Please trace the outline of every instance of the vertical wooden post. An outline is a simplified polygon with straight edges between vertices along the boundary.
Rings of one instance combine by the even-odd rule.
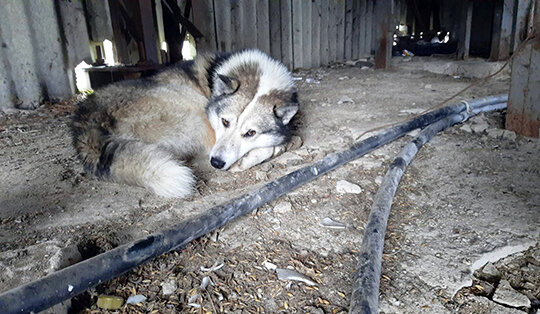
[[[515,4],[514,0],[503,0],[503,7],[501,21],[501,28],[499,50],[499,60],[507,59],[510,56],[511,48],[513,41],[513,33],[512,31],[514,18]]]
[[[365,42],[364,47],[364,51],[360,53],[364,55],[363,56],[367,55],[371,55],[373,53],[374,47],[372,47],[372,34],[373,34],[372,30],[374,26],[373,24],[374,18],[373,20],[374,12],[374,0],[365,0],[366,4],[366,8],[365,23],[361,25],[365,25],[364,30],[365,28],[364,39]]]
[[[471,32],[472,21],[473,7],[473,1],[468,1],[463,4],[461,11],[461,18],[462,22],[460,27],[458,39],[458,45],[457,58],[460,59],[467,60],[469,57],[470,44]]]
[[[320,58],[321,50],[320,39],[320,33],[321,11],[320,13],[321,5],[321,0],[312,3],[311,23],[311,27],[312,43],[311,41],[312,49],[312,58],[311,62],[313,67],[319,67],[321,63]]]
[[[501,28],[502,16],[503,6],[502,1],[496,1],[495,3],[493,20],[492,27],[492,43],[491,48],[490,59],[495,61],[499,60],[499,49],[501,34]]]
[[[232,39],[231,8],[231,1],[215,1],[216,27],[217,35],[216,33],[217,38],[218,50],[223,52],[227,52],[231,51]]]
[[[235,1],[231,1],[231,11],[232,31],[232,35],[231,50],[236,51],[245,48],[244,39],[245,35],[244,34],[243,7],[244,0],[237,0]]]
[[[192,2],[193,6],[193,21],[195,26],[200,30],[204,37],[199,39],[196,49],[200,52],[206,51],[210,51],[214,52],[217,51],[217,46],[215,30],[214,17],[214,9],[212,0],[197,0]]]
[[[345,0],[338,0],[336,4],[336,29],[337,33],[336,40],[336,61],[340,61],[344,60],[345,56],[344,50],[345,48],[345,41],[344,43],[345,37]]]
[[[540,129],[540,40],[536,39],[528,43],[524,48],[516,54],[512,62],[512,69],[509,98],[506,120],[506,128],[514,131],[519,134],[539,138]],[[536,6],[534,10],[533,23],[536,33],[540,32],[540,6]]]
[[[390,67],[391,59],[391,53],[393,36],[392,23],[392,0],[383,0],[377,2],[375,13],[376,19],[375,27],[378,29],[378,37],[376,42],[375,57],[375,68],[380,69],[386,69]]]
[[[257,1],[257,7],[256,11],[257,15],[257,48],[266,53],[270,55],[270,37],[269,14],[269,1]],[[223,0],[219,1],[217,2],[229,2]]]
[[[527,22],[528,14],[530,10],[532,5],[532,0],[531,2],[527,1],[518,1],[518,5],[516,9],[516,25],[514,35],[514,40],[512,50],[512,52],[516,50],[520,43],[526,38],[527,34]]]
[[[328,32],[328,36],[327,41],[328,39],[329,58],[329,62],[333,62],[336,61],[337,36],[336,20],[336,0],[328,0],[329,4],[329,16],[328,23],[329,27]]]
[[[182,60],[182,40],[180,30],[180,26],[172,11],[165,5],[163,5],[163,19],[165,40],[166,40],[168,47],[168,54],[170,63],[175,63]]]
[[[281,0],[280,4],[281,10],[281,39],[282,57],[282,61],[289,69],[293,69],[293,54],[292,31],[293,33],[292,24],[292,5],[291,0]]]
[[[257,48],[257,36],[258,32],[257,27],[257,19],[256,6],[258,1],[247,0],[243,2],[243,8],[244,12],[243,16],[244,20],[244,31],[242,35],[244,38],[244,48]]]
[[[353,3],[352,34],[352,38],[351,42],[352,46],[352,54],[351,59],[358,59],[360,53],[363,53],[363,48],[360,42],[364,40],[364,31],[361,26],[365,21],[365,15],[361,15],[363,11],[365,14],[365,0],[354,0]]]
[[[352,47],[353,25],[353,0],[346,0],[345,7],[345,26],[344,49],[344,57],[347,61],[352,59]]]
[[[292,32],[293,54],[293,68],[295,69],[303,67],[303,49],[302,47],[303,43],[302,34],[303,36],[302,27],[303,25],[302,20],[302,0],[292,0]]]
[[[154,12],[154,8],[151,0],[139,0],[139,4],[143,39],[145,53],[146,57],[146,61],[156,64],[160,64],[161,56],[158,52],[158,38],[156,29],[155,25],[156,25],[153,13]]]
[[[280,1],[269,1],[269,14],[270,18],[269,21],[270,27],[270,46],[271,56],[276,59],[280,60],[282,59],[281,52],[281,16]],[[229,2],[227,1],[218,1],[221,2]]]
[[[312,30],[311,25],[311,21],[312,17],[311,14],[312,10],[311,8],[312,4],[311,1],[307,1],[303,0],[302,3],[302,40],[303,62],[303,68],[312,68],[312,36],[311,32]]]
[[[329,48],[328,44],[329,44],[328,36],[329,32],[328,33],[329,27],[329,1],[325,0],[321,0],[320,3],[321,20],[320,25],[320,61],[322,65],[327,65],[329,62]]]

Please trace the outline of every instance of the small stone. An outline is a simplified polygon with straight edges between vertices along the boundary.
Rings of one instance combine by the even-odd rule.
[[[341,180],[337,182],[336,188],[338,193],[343,194],[350,193],[355,194],[359,194],[362,192],[362,188],[358,185],[349,182],[344,180]]]
[[[339,99],[338,104],[345,104],[349,103],[354,104],[355,102],[350,97],[346,96],[343,96]]]
[[[427,84],[423,87],[426,89],[432,89],[432,85],[431,84]]]
[[[461,130],[468,133],[472,133],[472,130],[470,126],[466,124],[464,125],[459,129]]]
[[[513,141],[516,140],[517,136],[515,132],[508,130],[504,130],[502,137],[505,139]]]
[[[163,295],[168,295],[172,294],[176,291],[177,287],[177,283],[175,279],[171,279],[167,281],[162,283],[161,285],[162,287],[162,291]]]
[[[298,155],[291,152],[286,152],[277,158],[276,162],[277,162],[282,165],[290,166],[297,165],[303,163],[303,161],[302,157],[298,156]]]
[[[472,131],[475,133],[482,133],[488,129],[489,127],[489,125],[485,123],[480,123],[482,124],[473,124],[471,127]]]
[[[383,178],[381,176],[377,176],[375,179],[375,183],[380,186],[382,183]]]
[[[147,298],[143,295],[139,295],[141,294],[137,295],[131,296],[127,299],[126,304],[131,304],[136,305],[134,304],[140,303],[146,301]]]
[[[505,130],[497,129],[489,129],[485,132],[487,132],[488,137],[490,137],[498,139],[502,138],[504,131]]]
[[[501,275],[499,271],[493,264],[489,262],[481,269],[475,272],[475,276],[479,278],[480,279],[485,280],[489,282],[496,283],[501,279]]]
[[[280,214],[284,214],[292,211],[292,207],[291,203],[284,201],[282,202],[280,202],[274,206],[274,212]]]
[[[100,308],[110,310],[115,310],[121,308],[124,302],[123,298],[116,296],[100,295],[102,296],[98,296],[97,305]]]
[[[530,308],[531,304],[530,300],[524,295],[520,293],[511,287],[510,283],[506,280],[501,280],[501,281],[495,292],[493,296],[493,301],[497,302],[497,303],[517,308]]]

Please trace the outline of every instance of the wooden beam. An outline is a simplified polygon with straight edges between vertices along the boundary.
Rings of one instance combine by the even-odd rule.
[[[347,61],[352,59],[352,47],[353,25],[353,0],[346,0],[345,7],[345,26],[344,49],[344,57]]]
[[[473,1],[468,1],[462,4],[461,13],[461,20],[462,20],[459,32],[458,39],[458,44],[457,57],[458,59],[467,60],[469,57],[470,46],[471,30],[472,23],[473,5]]]
[[[502,2],[496,1],[495,3],[492,27],[492,43],[491,47],[490,60],[496,61],[499,60],[499,52],[500,52],[499,48],[501,36],[501,26],[502,18],[503,6]]]
[[[516,50],[521,43],[527,36],[527,28],[529,12],[532,6],[532,1],[518,1],[518,5],[516,9],[516,25],[514,35],[514,40],[512,48],[512,52]]]
[[[152,63],[156,64],[160,64],[161,58],[159,51],[158,39],[155,20],[154,17],[154,7],[151,0],[139,0],[140,16],[141,20],[140,21],[142,29],[144,48],[146,59],[146,61]]]
[[[514,56],[512,63],[512,69],[509,98],[506,120],[506,128],[512,130],[521,135],[539,138],[540,133],[540,89],[538,85],[540,81],[540,40],[532,40],[525,47]],[[540,30],[540,6],[536,6],[533,15],[533,24],[537,34]]]
[[[327,65],[329,62],[329,48],[328,43],[329,45],[328,37],[329,23],[328,25],[329,19],[329,4],[328,6],[329,1],[322,0],[320,3],[321,20],[320,25],[320,59],[321,65]]]
[[[257,48],[266,53],[270,55],[270,36],[269,13],[269,1],[256,1],[257,7],[256,6],[257,21]],[[217,2],[222,2],[223,0],[219,1]]]
[[[375,9],[376,22],[375,26],[378,30],[376,34],[378,34],[378,38],[376,39],[375,56],[375,68],[380,69],[386,69],[390,67],[391,61],[391,53],[393,36],[392,23],[392,0],[382,0],[377,2]]]
[[[364,42],[365,40],[364,51],[360,54],[364,56],[374,54],[373,39],[373,32],[372,30],[374,26],[373,24],[374,20],[374,0],[366,0],[366,5],[365,26],[364,31],[365,29],[365,37]]]
[[[269,12],[270,20],[269,18],[270,36],[270,46],[271,56],[276,59],[280,60],[282,59],[281,50],[281,16],[280,1],[269,1]]]
[[[292,31],[293,33],[292,24],[292,5],[291,0],[280,0],[281,16],[281,39],[282,57],[282,61],[289,69],[293,69],[293,46],[292,39],[293,41]]]
[[[244,39],[244,32],[243,9],[243,5],[244,1],[242,0],[231,1],[231,9],[232,31],[232,35],[231,50],[236,51],[245,48]]]
[[[312,36],[311,32],[312,32],[311,22],[312,16],[311,17],[312,10],[311,5],[312,7],[312,2],[303,0],[302,3],[302,39],[303,61],[303,68],[312,68]]]
[[[345,48],[345,41],[344,43],[345,35],[345,0],[337,0],[336,5],[336,30],[337,34],[336,39],[336,61],[340,61],[344,60],[345,56],[344,50]]]
[[[321,40],[320,34],[321,14],[320,9],[321,11],[321,1],[316,1],[312,3],[311,22],[311,31],[312,39],[311,43],[312,47],[312,59],[311,61],[312,67],[319,67],[321,63],[320,57],[321,51],[320,38]]]
[[[230,52],[232,44],[232,33],[231,10],[231,1],[215,1],[215,14],[216,24],[217,50],[223,52]]]
[[[192,2],[193,8],[193,20],[194,24],[201,32],[204,36],[203,38],[199,38],[197,42],[197,47],[198,52],[210,51],[213,52],[217,51],[217,45],[215,29],[214,18],[214,9],[212,0],[197,0]]]
[[[302,37],[303,33],[302,29],[303,25],[302,18],[302,0],[292,0],[292,32],[293,54],[293,68],[295,69],[300,68],[304,66],[303,61],[303,41]]]
[[[256,6],[258,1],[247,0],[243,2],[244,16],[243,14],[244,22],[244,33],[241,35],[244,36],[244,48],[257,48],[257,36],[258,32],[257,27],[257,19]]]
[[[336,61],[337,36],[336,20],[336,0],[328,0],[329,6],[329,11],[328,26],[329,24],[328,32],[328,36],[327,41],[328,39],[329,62],[333,62]]]
[[[501,20],[501,29],[499,49],[499,60],[507,59],[510,55],[511,50],[513,42],[513,31],[512,33],[513,26],[515,6],[515,0],[503,0],[503,8]]]

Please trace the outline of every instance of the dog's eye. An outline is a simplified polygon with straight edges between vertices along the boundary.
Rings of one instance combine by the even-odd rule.
[[[226,128],[229,127],[230,124],[229,121],[223,118],[221,119],[222,121],[222,123]]]
[[[251,129],[247,131],[244,135],[244,137],[253,137],[256,133],[256,131],[255,130],[251,130]]]

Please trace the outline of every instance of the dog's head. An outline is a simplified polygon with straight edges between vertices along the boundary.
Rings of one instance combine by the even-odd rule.
[[[210,163],[217,169],[226,170],[247,153],[255,148],[272,147],[286,143],[290,138],[289,123],[298,110],[296,91],[289,73],[284,66],[259,52],[256,60],[249,59],[249,55],[244,57],[248,60],[230,60],[233,64],[228,67],[226,63],[220,68],[214,76],[212,96],[206,109],[209,120],[216,134],[216,141],[210,153]],[[266,63],[261,64],[261,60]]]

